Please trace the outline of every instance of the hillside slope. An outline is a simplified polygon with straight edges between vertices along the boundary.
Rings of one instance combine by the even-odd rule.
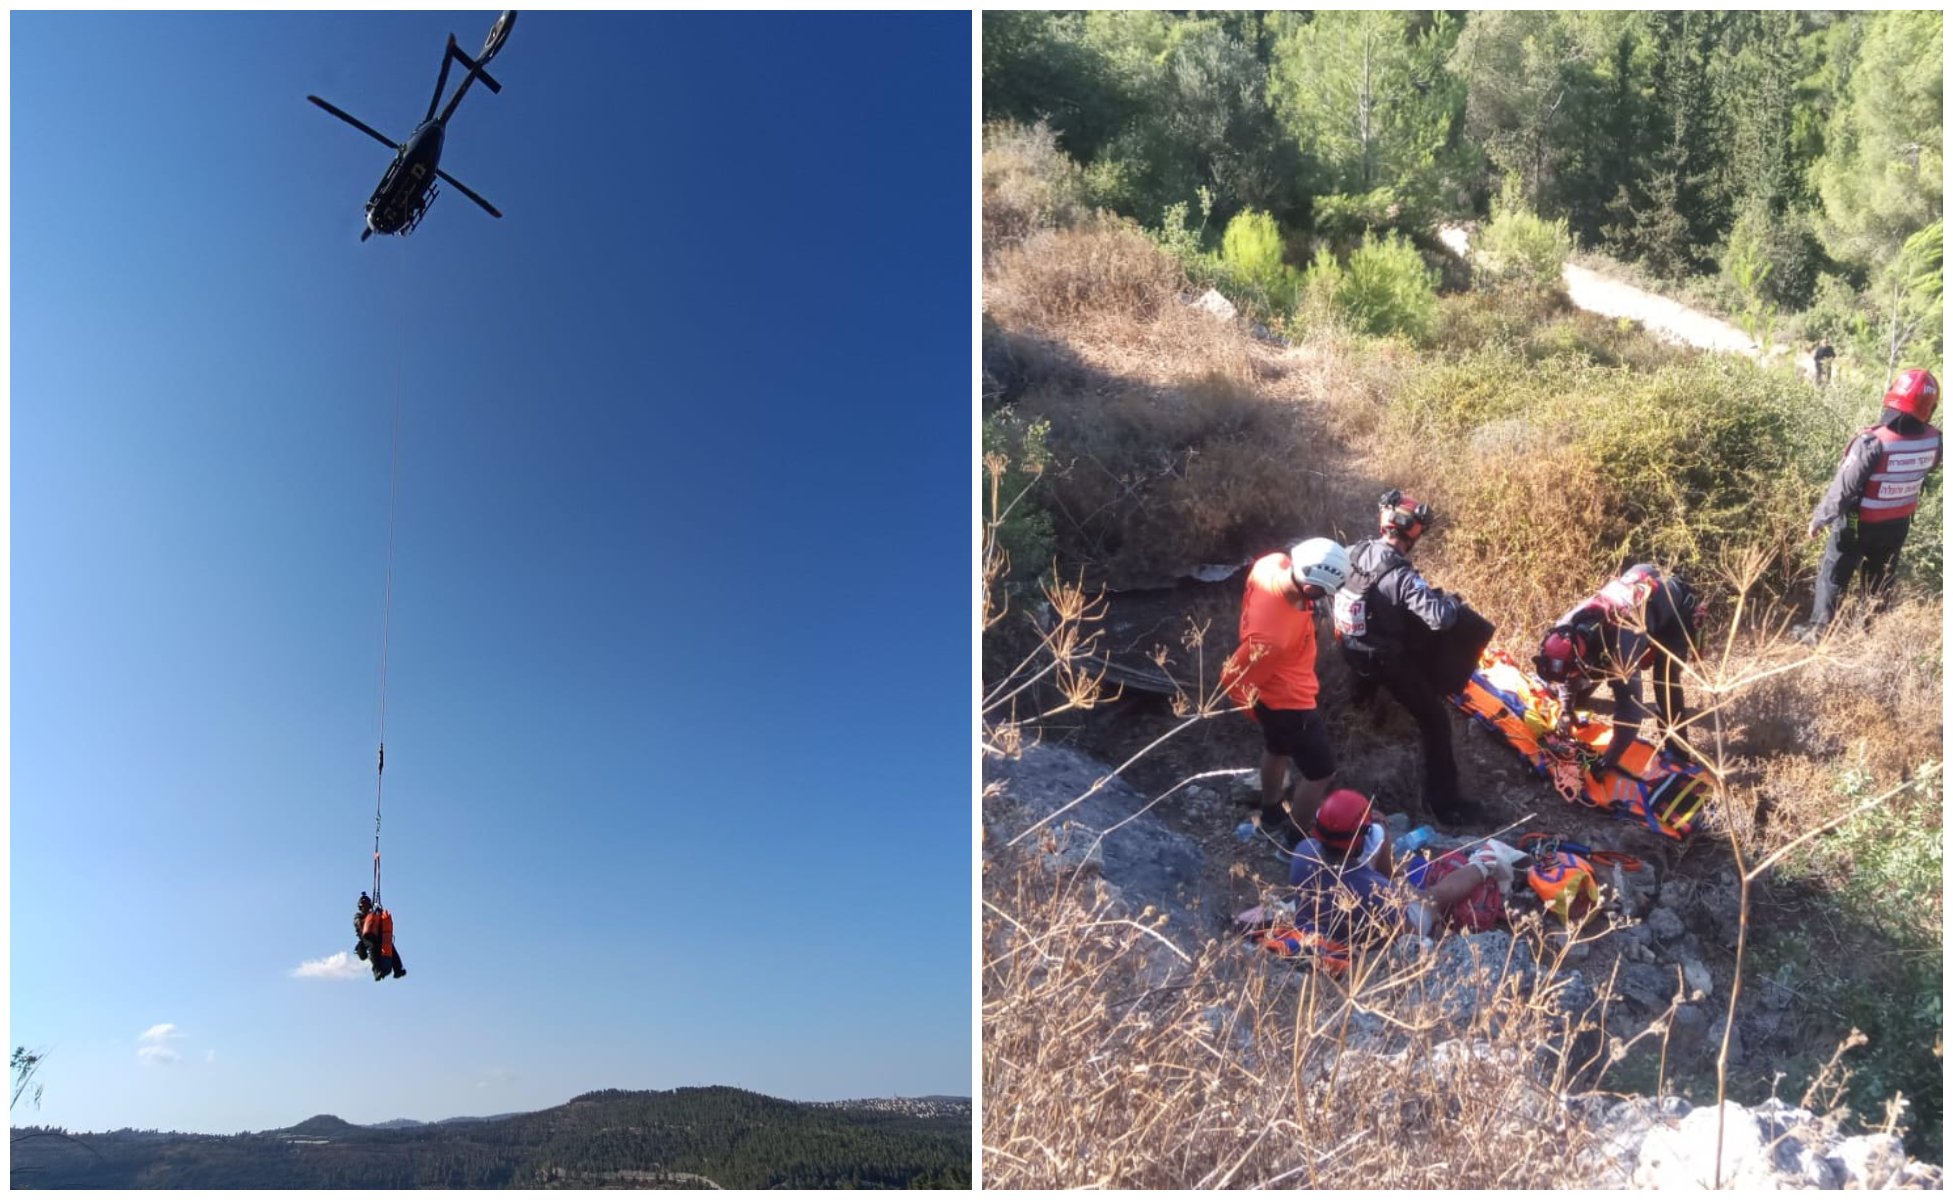
[[[1551,1049],[1546,1077],[1572,1090],[1594,1086],[1712,1106],[1731,999],[1727,1095],[1753,1105],[1776,1092],[1868,1129],[1893,1121],[1921,1160],[1940,1156],[1942,606],[1938,593],[1938,490],[1923,508],[1898,595],[1881,611],[1856,610],[1814,654],[1783,636],[1807,605],[1814,553],[1802,527],[1836,455],[1831,418],[1795,374],[1670,346],[1570,306],[1563,295],[1521,290],[1446,295],[1426,337],[1363,338],[1329,326],[1274,346],[1190,303],[1197,293],[1142,232],[1098,221],[1035,233],[993,252],[986,263],[985,436],[999,511],[986,635],[986,1096],[1047,1153],[1116,1159],[1089,1181],[1185,1187],[1200,1179],[1164,1162],[1182,1151],[1210,1162],[1295,1163],[1251,1145],[1262,1120],[1296,1120],[1275,1083],[1177,1057],[1160,1033],[1226,1008],[1252,1045],[1284,1044],[1298,1073],[1340,1045],[1334,1015],[1417,1025],[1415,1006],[1314,980],[1280,986],[1236,961],[1226,918],[1283,884],[1279,862],[1233,840],[1261,740],[1215,693],[1220,664],[1234,648],[1241,581],[1186,582],[1193,566],[1239,562],[1307,536],[1365,537],[1385,487],[1410,489],[1440,514],[1416,559],[1425,576],[1495,620],[1495,643],[1526,659],[1556,614],[1633,561],[1655,561],[1696,581],[1711,600],[1704,647],[1688,678],[1691,736],[1718,781],[1717,802],[1687,845],[1568,806],[1502,747],[1453,720],[1464,792],[1489,810],[1479,837],[1520,822],[1640,856],[1648,869],[1618,886],[1617,925],[1538,949],[1582,974],[1598,1005],[1570,1025],[1524,1031],[1543,1017],[1512,996],[1471,1033],[1522,1057]],[[1325,636],[1317,660],[1340,786],[1360,788],[1403,825],[1422,824],[1416,733],[1395,703],[1358,710],[1339,656]],[[1013,806],[1072,787],[1106,836],[1089,849],[1013,822]],[[1061,1104],[1134,1058],[1158,1087],[1086,1130]],[[1476,1162],[1471,1186],[1562,1186],[1564,1181],[1446,1136],[1446,1149]],[[1124,860],[1176,866],[1117,905],[1091,880]],[[1396,1160],[1313,1180],[1429,1186]],[[1054,774],[1012,756],[1039,744],[1087,755]],[[1333,1116],[1361,1117],[1330,1102],[1307,1112],[1309,1137],[1335,1138]],[[1021,965],[1033,946],[1040,962],[1078,957],[1075,976],[1043,977]],[[1175,1148],[1140,1152],[1115,1131],[1144,1125]],[[1183,968],[1211,985],[1168,993],[1156,977]],[[1392,1115],[1392,1137],[1430,1138],[1429,1122]],[[1238,1142],[1200,1123],[1217,1106],[1234,1114]],[[1036,1031],[1075,1027],[1081,1061]],[[1435,1108],[1471,1103],[1469,1089],[1429,1094]],[[1114,763],[1132,794],[1094,783]],[[1017,1156],[1027,1144],[985,1134],[987,1145]]]
[[[422,1188],[650,1186],[716,1187],[968,1187],[972,1140],[969,1102],[957,1110],[936,1102],[928,1115],[866,1107],[822,1105],[780,1100],[731,1087],[591,1092],[549,1110],[481,1120],[390,1129],[354,1126],[330,1116],[315,1117],[289,1129],[222,1137],[172,1134],[84,1134],[17,1141],[12,1158],[11,1186],[74,1188]]]

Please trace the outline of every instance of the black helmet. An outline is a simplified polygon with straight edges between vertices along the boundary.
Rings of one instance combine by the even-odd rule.
[[[1411,541],[1416,541],[1432,522],[1434,515],[1429,505],[1421,502],[1397,489],[1391,489],[1379,499],[1379,530],[1384,533],[1395,531]]]

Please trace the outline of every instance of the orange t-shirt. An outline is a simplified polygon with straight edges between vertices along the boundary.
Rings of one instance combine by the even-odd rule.
[[[1228,694],[1237,704],[1246,704],[1248,688],[1255,689],[1262,704],[1271,709],[1315,709],[1318,684],[1316,673],[1317,638],[1313,616],[1285,598],[1283,590],[1291,578],[1291,562],[1287,553],[1277,552],[1258,559],[1251,568],[1244,591],[1240,621],[1239,645],[1223,667],[1222,679]]]

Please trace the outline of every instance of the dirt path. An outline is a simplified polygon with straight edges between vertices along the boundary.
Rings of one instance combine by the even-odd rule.
[[[1563,267],[1563,282],[1573,305],[1606,317],[1631,319],[1662,339],[1703,349],[1760,357],[1761,349],[1748,335],[1730,323],[1632,285],[1606,277],[1590,269],[1569,263]],[[1439,239],[1462,258],[1468,258],[1468,231],[1457,225],[1440,226]]]

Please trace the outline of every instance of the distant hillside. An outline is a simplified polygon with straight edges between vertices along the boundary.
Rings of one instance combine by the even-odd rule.
[[[970,1101],[953,1098],[813,1104],[781,1100],[727,1086],[655,1091],[599,1091],[540,1112],[427,1124],[392,1121],[383,1126],[355,1126],[334,1116],[318,1115],[287,1129],[223,1136],[126,1131],[28,1139],[13,1147],[10,1183],[14,1188],[276,1188],[690,1187],[694,1188],[969,1187],[973,1154]]]

